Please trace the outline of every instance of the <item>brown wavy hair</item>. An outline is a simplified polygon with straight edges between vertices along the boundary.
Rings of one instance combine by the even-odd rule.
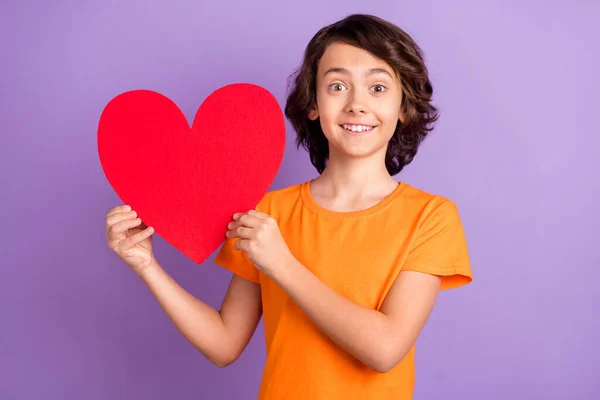
[[[324,171],[329,155],[328,142],[321,128],[318,117],[314,122],[308,118],[309,111],[316,106],[316,80],[318,63],[328,46],[335,42],[349,44],[367,51],[388,63],[395,71],[400,80],[403,93],[401,108],[405,121],[397,124],[395,132],[389,142],[385,160],[386,167],[391,176],[395,175],[413,160],[421,143],[433,128],[433,124],[438,118],[438,110],[431,103],[433,90],[423,58],[421,49],[409,35],[397,26],[379,17],[366,14],[353,14],[318,31],[306,47],[302,64],[288,79],[288,94],[284,113],[297,133],[296,142],[297,148],[304,147],[309,153],[311,162],[320,174]]]

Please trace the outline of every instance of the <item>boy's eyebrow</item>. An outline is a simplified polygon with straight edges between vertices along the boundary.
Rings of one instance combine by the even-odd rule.
[[[347,69],[338,67],[330,67],[324,74],[324,76],[331,73],[338,73],[344,75],[351,75],[351,74]],[[386,69],[382,68],[373,68],[368,71],[366,75],[368,76],[382,73],[387,75],[391,78],[394,79],[393,77]]]

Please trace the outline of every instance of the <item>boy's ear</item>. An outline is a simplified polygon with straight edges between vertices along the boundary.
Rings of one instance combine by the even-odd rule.
[[[402,110],[402,108],[399,113],[398,118],[399,119],[401,123],[405,123],[405,116]]]

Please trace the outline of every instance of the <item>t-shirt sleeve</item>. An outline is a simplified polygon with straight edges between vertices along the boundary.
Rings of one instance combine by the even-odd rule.
[[[249,281],[260,284],[259,275],[259,271],[250,260],[245,252],[234,248],[234,244],[240,238],[227,238],[218,252],[215,258],[214,263],[220,266]]]
[[[240,238],[226,238],[222,246],[215,257],[214,263],[249,281],[260,284],[260,275],[259,271],[249,258],[245,252],[234,248],[235,243]],[[266,214],[270,214],[272,197],[270,191],[263,196],[263,197],[255,209]]]
[[[456,288],[472,282],[472,274],[465,235],[461,220],[455,203],[447,199],[426,216],[419,229],[415,240],[402,270],[417,271],[442,276],[441,290]]]

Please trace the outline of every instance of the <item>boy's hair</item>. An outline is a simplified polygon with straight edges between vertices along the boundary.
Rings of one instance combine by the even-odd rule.
[[[329,147],[320,125],[319,119],[313,121],[308,118],[309,110],[316,105],[316,80],[318,63],[328,46],[335,42],[349,44],[367,51],[386,62],[393,67],[401,82],[403,97],[401,106],[405,119],[405,123],[398,123],[395,132],[389,142],[385,160],[386,167],[391,176],[395,175],[413,160],[419,145],[431,130],[438,117],[437,109],[430,102],[433,90],[419,47],[407,33],[395,25],[379,17],[363,14],[354,14],[319,30],[306,47],[302,64],[289,78],[288,83],[291,90],[288,95],[284,113],[297,132],[296,143],[298,149],[301,145],[309,152],[311,161],[319,173],[323,173],[329,154]]]

